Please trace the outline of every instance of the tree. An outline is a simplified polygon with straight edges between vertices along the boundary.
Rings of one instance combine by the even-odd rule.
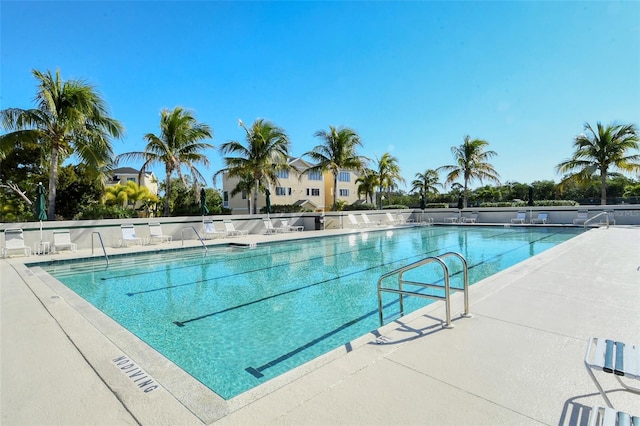
[[[556,168],[559,173],[566,173],[577,172],[568,176],[562,182],[571,181],[581,182],[588,181],[593,175],[599,175],[601,190],[601,205],[605,205],[607,197],[607,178],[610,169],[616,169],[625,172],[635,172],[640,171],[640,154],[627,154],[631,150],[638,150],[639,144],[638,131],[633,124],[622,125],[616,123],[605,127],[598,121],[597,126],[597,132],[586,122],[584,128],[589,134],[582,134],[575,137],[574,142],[575,151],[572,157],[558,164]]]
[[[397,182],[404,182],[404,180],[400,174],[400,168],[397,162],[397,158],[388,153],[384,153],[378,161],[378,168],[377,173],[379,181],[380,190],[381,194],[385,189],[387,194],[388,204],[392,205],[391,195],[391,191],[397,188]],[[381,202],[381,209],[382,207],[382,200]]]
[[[362,146],[361,139],[355,131],[346,127],[336,128],[333,126],[329,126],[329,130],[319,130],[314,135],[322,140],[322,144],[316,146],[310,151],[303,154],[303,156],[308,156],[316,165],[307,169],[304,173],[314,172],[318,171],[322,173],[329,171],[333,174],[333,205],[334,211],[337,207],[338,186],[338,178],[340,171],[359,171],[363,169],[367,161],[364,157],[357,155],[357,148]]]
[[[133,205],[137,202],[147,205],[152,205],[158,202],[158,198],[155,194],[151,193],[146,186],[139,186],[135,181],[127,181],[125,185],[118,184],[105,188],[105,203],[108,205],[118,205],[122,207],[126,207],[129,205]]]
[[[32,73],[38,82],[38,88],[35,99],[38,106],[34,109],[11,108],[0,111],[0,119],[4,128],[15,131],[0,136],[0,157],[5,157],[10,147],[30,142],[40,144],[47,153],[49,168],[48,203],[48,219],[53,220],[55,216],[56,192],[59,168],[62,162],[73,154],[77,155],[92,173],[104,178],[113,163],[113,151],[110,138],[120,138],[123,133],[123,127],[119,121],[109,117],[106,103],[93,86],[81,80],[62,81],[59,70],[53,75],[49,70],[45,73],[32,69]]]
[[[482,183],[484,179],[499,183],[499,175],[487,160],[498,154],[494,150],[484,151],[489,144],[488,142],[480,139],[472,139],[467,134],[462,145],[452,147],[451,150],[456,163],[452,165],[441,166],[436,170],[449,172],[446,179],[446,184],[452,183],[461,178],[464,180],[463,191],[463,207],[467,208],[467,200],[469,191],[468,187],[469,183],[477,179]]]
[[[225,167],[217,172],[214,177],[222,173],[226,173],[228,177],[236,177],[243,181],[249,174],[253,180],[253,214],[258,214],[257,202],[259,190],[265,188],[270,183],[278,183],[277,172],[289,169],[288,159],[290,143],[288,137],[283,129],[264,119],[257,119],[248,129],[240,119],[238,124],[246,131],[246,146],[238,141],[228,141],[219,148],[223,155],[233,154],[237,156],[228,156],[224,158]]]
[[[374,204],[375,191],[379,181],[376,171],[368,168],[365,168],[360,176],[355,181],[359,184],[357,190],[359,195],[364,194],[366,202],[367,198],[368,198],[371,204]]]
[[[419,192],[420,197],[426,204],[428,195],[432,194],[435,195],[439,193],[438,188],[442,188],[442,184],[439,183],[439,176],[437,171],[432,169],[428,169],[423,173],[416,173],[415,178],[411,183],[412,185],[410,192]]]
[[[186,187],[186,182],[182,169],[186,168],[194,178],[195,192],[199,194],[199,184],[206,180],[196,168],[196,164],[210,165],[208,159],[202,152],[207,149],[214,149],[213,145],[201,141],[212,138],[212,131],[207,124],[197,122],[192,112],[184,110],[181,106],[170,110],[165,109],[161,112],[160,127],[160,136],[148,132],[144,137],[147,142],[144,152],[130,152],[119,155],[116,161],[127,160],[144,160],[140,171],[141,175],[154,164],[161,163],[165,165],[165,197],[164,216],[170,216],[171,177],[176,172]]]

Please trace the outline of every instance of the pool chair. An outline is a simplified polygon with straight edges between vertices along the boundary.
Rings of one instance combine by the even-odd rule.
[[[241,236],[248,235],[249,231],[247,230],[241,230],[235,229],[233,222],[230,220],[225,220],[223,221],[225,228],[225,230],[228,236],[232,237],[237,236]]]
[[[526,217],[526,212],[518,212],[515,218],[511,218],[511,223],[514,224],[518,223],[523,224],[524,224]]]
[[[363,222],[364,226],[368,227],[373,226],[380,226],[383,224],[379,221],[375,222],[371,221],[366,213],[361,213],[361,215]]]
[[[204,239],[207,239],[207,236],[210,236],[215,239],[215,238],[220,237],[224,237],[228,236],[226,231],[221,231],[216,229],[214,222],[211,220],[205,220],[203,223],[203,229]]]
[[[271,219],[267,218],[263,218],[263,223],[265,227],[265,234],[271,235],[273,234],[286,232],[287,230],[286,228],[281,226],[279,227],[274,227],[271,221]]]
[[[2,248],[2,257],[8,256],[10,251],[20,251],[26,256],[30,256],[31,252],[31,248],[25,245],[24,238],[24,234],[22,229],[18,228],[7,228],[4,232],[4,244]]]
[[[125,246],[126,248],[130,243],[143,245],[143,239],[136,236],[134,226],[133,224],[122,224],[121,227],[121,234],[122,236],[119,242],[121,247]]]
[[[54,239],[52,250],[55,253],[63,249],[67,248],[73,252],[76,252],[77,248],[77,244],[73,243],[70,238],[70,230],[53,230],[53,241]]]
[[[546,213],[538,213],[537,217],[536,218],[532,218],[531,221],[532,224],[547,224],[548,214]]]
[[[640,389],[625,383],[621,378],[628,380],[640,380],[640,345],[627,344],[609,339],[592,337],[588,340],[587,350],[584,361],[587,370],[603,398],[609,407],[613,408],[611,402],[594,374],[594,370],[612,374],[627,391],[640,394]]]
[[[304,231],[304,226],[298,225],[289,225],[288,220],[281,220],[282,227],[286,229],[285,233],[286,232],[300,232]]]
[[[632,416],[624,412],[613,409],[608,407],[594,406],[591,410],[588,421],[587,426],[636,426],[640,425],[640,417],[636,416]]]
[[[150,233],[149,242],[151,243],[155,240],[162,242],[172,242],[172,235],[164,235],[160,223],[149,223],[149,235]]]
[[[388,224],[393,225],[397,225],[402,223],[402,220],[399,218],[394,218],[392,214],[390,212],[386,212],[385,214],[386,218]]]
[[[461,222],[464,223],[476,223],[477,221],[478,213],[474,213],[476,212],[473,213],[469,215],[471,216],[463,217],[461,218]]]
[[[352,228],[361,228],[366,224],[357,221],[356,217],[352,214],[348,214],[348,218]]]
[[[573,225],[584,225],[585,223],[588,219],[588,211],[580,211],[577,213],[577,217],[573,219]]]

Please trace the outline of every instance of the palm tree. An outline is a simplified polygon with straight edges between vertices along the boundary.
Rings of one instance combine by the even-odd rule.
[[[459,146],[455,146],[451,148],[456,164],[452,165],[447,165],[439,167],[436,171],[449,171],[445,183],[448,184],[453,182],[462,177],[464,181],[463,190],[463,207],[467,208],[468,188],[469,183],[477,179],[482,183],[484,179],[499,183],[499,175],[487,160],[498,154],[494,150],[484,151],[489,144],[487,141],[479,139],[470,139],[469,135],[465,136],[463,144]]]
[[[223,144],[219,149],[223,155],[233,154],[237,156],[224,158],[225,168],[217,172],[214,176],[225,172],[230,177],[238,177],[242,182],[249,174],[253,180],[253,214],[258,214],[257,202],[259,190],[266,188],[269,183],[278,183],[277,172],[290,169],[288,161],[290,142],[284,130],[272,123],[263,119],[256,119],[249,130],[240,119],[238,124],[246,131],[246,146],[238,141],[230,141]]]
[[[428,169],[423,173],[416,173],[415,178],[411,183],[412,185],[410,192],[416,191],[420,194],[420,198],[426,203],[428,194],[438,194],[438,187],[442,188],[442,184],[438,182],[439,178],[438,172],[432,169]]]
[[[55,215],[56,191],[59,165],[74,153],[85,164],[90,172],[103,183],[112,165],[114,155],[110,138],[120,138],[124,131],[122,124],[108,115],[108,108],[101,96],[93,86],[81,80],[62,80],[59,70],[53,75],[50,70],[45,73],[32,69],[32,73],[38,82],[38,88],[35,99],[37,107],[33,109],[10,108],[0,111],[0,119],[4,128],[15,131],[0,136],[0,151],[6,153],[9,147],[17,146],[26,142],[39,143],[49,166],[48,201],[48,218],[54,221]]]
[[[624,125],[612,124],[605,127],[598,121],[597,126],[597,133],[587,122],[583,128],[591,134],[575,136],[574,145],[575,151],[572,157],[557,165],[556,168],[559,173],[567,173],[575,170],[579,170],[563,181],[572,180],[578,182],[584,182],[594,175],[599,174],[601,186],[601,204],[606,205],[607,186],[606,181],[610,169],[616,169],[626,172],[636,172],[640,170],[640,155],[636,154],[628,155],[629,150],[637,150],[639,141],[637,128],[632,124]]]
[[[382,194],[383,189],[386,189],[389,206],[391,203],[391,190],[397,187],[396,181],[405,182],[400,173],[400,169],[396,157],[394,157],[389,153],[385,153],[378,161],[378,169],[377,173],[379,181],[380,191]],[[382,206],[382,199],[380,205]]]
[[[160,136],[148,132],[143,138],[148,142],[144,151],[123,153],[117,157],[117,161],[126,160],[144,160],[140,173],[141,175],[151,166],[158,163],[163,163],[165,167],[165,197],[164,216],[170,216],[171,177],[175,171],[186,186],[186,182],[182,169],[186,168],[194,178],[195,194],[199,194],[199,184],[206,180],[196,168],[196,164],[209,165],[209,161],[202,151],[206,149],[214,149],[213,145],[201,141],[212,138],[212,131],[207,124],[197,122],[192,112],[184,110],[181,106],[170,110],[165,109],[161,112],[160,127]]]
[[[368,198],[371,204],[374,204],[375,191],[379,181],[378,176],[376,171],[368,168],[365,168],[360,176],[356,179],[356,183],[358,183],[358,195],[363,194],[365,195],[365,202]]]
[[[327,171],[331,172],[333,176],[333,209],[337,209],[338,183],[338,178],[340,171],[352,170],[357,171],[364,169],[367,159],[357,154],[357,147],[362,146],[361,140],[357,133],[353,130],[345,127],[337,128],[333,126],[329,126],[329,130],[320,130],[315,133],[314,136],[322,139],[323,143],[314,147],[311,151],[304,153],[303,156],[308,156],[316,165],[307,169],[304,173],[308,173],[316,171],[323,173]]]

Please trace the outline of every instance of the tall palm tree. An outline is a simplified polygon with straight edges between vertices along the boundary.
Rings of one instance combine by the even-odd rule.
[[[405,182],[400,173],[400,168],[397,162],[397,158],[388,153],[384,153],[378,161],[378,168],[377,173],[379,181],[380,190],[381,194],[386,188],[387,193],[387,197],[389,205],[392,205],[391,195],[391,191],[397,187],[397,182]],[[382,200],[380,204],[382,205]]]
[[[338,178],[340,171],[359,171],[363,169],[366,163],[367,159],[357,154],[357,148],[362,146],[361,140],[358,134],[352,129],[346,127],[336,128],[333,126],[329,126],[329,130],[319,130],[314,135],[322,140],[322,144],[316,146],[310,151],[303,154],[303,156],[308,156],[316,165],[307,169],[304,173],[308,173],[316,171],[323,173],[327,171],[331,172],[333,176],[333,210],[337,208],[338,184]]]
[[[123,153],[117,157],[117,161],[126,160],[140,160],[144,161],[139,174],[143,174],[152,165],[162,163],[165,167],[165,197],[164,216],[170,216],[171,177],[175,171],[186,186],[186,180],[182,170],[186,168],[193,177],[196,188],[195,193],[199,193],[199,183],[206,181],[197,169],[196,164],[210,165],[208,159],[202,151],[208,149],[214,149],[214,145],[201,141],[212,138],[212,130],[207,124],[197,122],[192,112],[185,110],[181,107],[177,107],[172,110],[165,109],[161,112],[160,127],[160,135],[149,133],[143,137],[148,142],[144,151]]]
[[[283,129],[264,119],[257,119],[248,129],[240,119],[238,124],[246,131],[246,146],[238,141],[230,141],[223,144],[220,148],[222,155],[234,154],[233,158],[229,156],[224,158],[225,168],[215,174],[227,173],[229,177],[237,177],[243,180],[249,175],[253,178],[253,215],[258,213],[257,203],[259,190],[266,188],[271,183],[278,183],[277,172],[281,170],[286,170],[290,168],[288,161],[290,142],[288,137]]]
[[[628,150],[637,150],[639,146],[638,131],[633,124],[622,125],[618,124],[612,124],[605,127],[597,121],[597,133],[587,122],[583,128],[590,134],[582,134],[575,137],[574,144],[575,151],[571,158],[558,164],[556,168],[559,173],[567,173],[576,170],[578,171],[563,181],[572,180],[579,182],[583,182],[595,175],[599,174],[601,185],[601,204],[606,205],[607,186],[606,181],[610,169],[616,169],[626,172],[635,172],[640,171],[640,154],[628,154]]]
[[[10,108],[0,111],[0,120],[5,129],[15,131],[0,136],[1,151],[6,153],[7,148],[27,142],[39,143],[49,166],[48,201],[48,218],[54,221],[55,215],[56,193],[59,165],[73,154],[77,155],[98,180],[103,183],[112,165],[114,155],[110,138],[120,138],[124,132],[122,124],[109,116],[107,105],[95,87],[81,80],[62,80],[58,69],[54,76],[49,70],[45,73],[35,70],[31,70],[38,83],[38,87],[35,99],[36,108],[25,110],[17,108]]]
[[[417,191],[425,204],[429,194],[434,194],[434,195],[439,193],[438,188],[442,188],[442,184],[439,181],[439,176],[437,171],[432,169],[428,169],[423,173],[416,173],[415,178],[411,183],[412,187],[410,191],[411,192]]]
[[[356,183],[358,183],[358,195],[363,194],[365,195],[365,200],[369,200],[371,204],[374,204],[375,191],[379,181],[378,176],[376,171],[368,168],[365,168],[360,176],[356,179]]]
[[[484,151],[489,144],[487,141],[479,139],[471,139],[469,135],[465,136],[463,144],[459,146],[455,146],[451,148],[456,164],[441,166],[436,171],[449,171],[445,183],[448,184],[454,182],[462,177],[464,182],[463,189],[463,207],[466,209],[469,190],[468,185],[476,179],[480,181],[487,180],[499,183],[499,175],[488,161],[491,158],[498,154],[493,150]]]

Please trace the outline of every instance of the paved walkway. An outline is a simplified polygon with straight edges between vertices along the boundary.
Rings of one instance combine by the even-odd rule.
[[[369,335],[340,350],[229,401],[222,401],[149,351],[128,345],[127,333],[110,328],[107,339],[102,331],[112,326],[47,278],[23,266],[24,261],[34,261],[34,257],[0,260],[1,293],[0,412],[2,425],[121,425],[132,424],[155,425],[215,425],[441,424],[585,424],[591,404],[604,404],[582,363],[587,337],[596,335],[640,344],[640,228],[614,227],[590,231],[471,287],[472,318],[456,318],[454,329],[442,329],[439,324],[444,315],[441,305],[432,305],[381,329],[378,336]],[[602,382],[616,408],[640,415],[640,396],[621,391],[615,379],[604,376]],[[161,386],[146,394],[125,375],[115,360],[121,356]],[[453,306],[461,310],[462,302],[457,293]]]

